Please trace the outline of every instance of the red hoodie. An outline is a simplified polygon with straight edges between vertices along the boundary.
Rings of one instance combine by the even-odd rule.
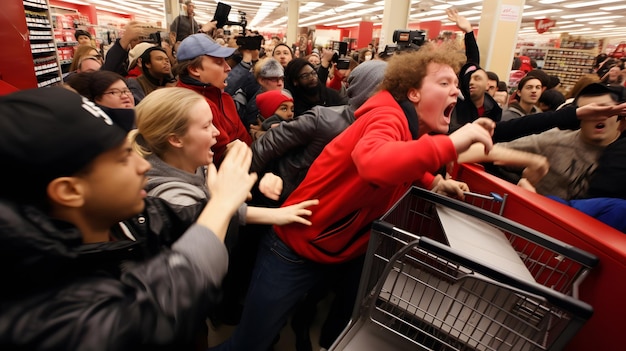
[[[457,158],[456,150],[447,135],[432,136],[424,135],[417,140],[412,140],[406,116],[389,92],[383,91],[374,96],[355,112],[356,121],[327,145],[312,165],[300,186],[288,198],[282,206],[286,206],[310,199],[320,199],[320,204],[312,209],[312,226],[297,224],[273,227],[277,235],[298,254],[312,261],[323,263],[342,263],[365,253],[369,237],[369,225],[387,211],[416,181],[429,188],[433,179],[432,173]]]
[[[205,97],[211,108],[213,115],[213,123],[221,134],[217,136],[217,143],[211,148],[214,153],[214,163],[218,168],[224,157],[227,145],[231,142],[238,139],[244,142],[248,145],[251,145],[252,141],[251,137],[247,130],[241,121],[237,112],[235,104],[231,96],[217,88],[210,85],[196,85],[186,84],[179,80],[176,86],[187,88],[197,92]]]

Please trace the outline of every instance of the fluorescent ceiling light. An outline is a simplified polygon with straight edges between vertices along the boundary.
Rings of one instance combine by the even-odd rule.
[[[607,16],[591,18],[587,18],[575,19],[576,22],[585,22],[598,21],[612,19],[622,18],[624,16],[616,15],[614,16]]]
[[[451,2],[448,2],[454,6],[465,5],[480,2],[484,1],[482,0],[459,0],[457,1],[449,1]]]
[[[555,13],[564,11],[561,9],[548,9],[546,10],[540,10],[536,11],[524,12],[522,14],[523,17],[529,16],[544,15],[550,13]]]
[[[616,5],[618,6],[601,7],[600,6],[600,10],[606,11],[610,11],[626,9],[626,5]]]
[[[101,6],[95,6],[96,10],[106,11],[108,12],[112,12],[120,14],[124,14],[128,15],[130,13],[117,10],[113,10],[109,8],[105,8]]]
[[[605,15],[610,14],[607,12],[599,11],[601,12],[592,12],[580,14],[570,15],[564,15],[560,16],[561,18],[572,19],[576,19],[582,17],[587,17]]]
[[[559,25],[558,27],[559,29],[570,28],[581,27],[585,25],[583,24],[571,24],[567,25],[562,25],[564,26]]]
[[[563,7],[568,8],[577,8],[593,6],[600,5],[604,5],[610,3],[619,2],[623,0],[597,0],[595,1],[588,1],[572,3],[564,4]]]
[[[445,16],[437,16],[425,18],[421,18],[420,21],[420,22],[431,21],[439,21],[447,18],[447,15],[443,15]]]
[[[384,7],[380,6],[380,7],[367,8],[346,14],[344,14],[330,18],[324,18],[320,20],[315,20],[310,22],[306,22],[301,20],[300,19],[299,26],[306,26],[310,25],[327,23],[338,20],[351,17],[359,17],[365,15],[369,15],[383,10]],[[324,15],[320,17],[325,17],[332,16],[332,14],[328,14],[330,15]]]
[[[88,3],[83,1],[77,0],[59,0],[66,3],[69,3],[81,5],[91,5]]]
[[[325,4],[321,2],[307,2],[304,6],[300,6],[299,8],[299,12],[308,12]]]
[[[422,12],[410,15],[409,17],[412,18],[417,18],[424,17],[428,16],[441,14],[445,12],[444,10],[432,10],[430,11]],[[447,14],[446,17],[447,19]]]
[[[336,8],[334,9],[338,12],[342,12],[346,10],[352,9],[364,6],[363,4],[359,3],[349,3]]]
[[[466,17],[469,15],[479,14],[482,12],[475,10],[469,10],[467,11],[459,12],[459,15]],[[447,19],[447,16],[446,17]]]
[[[474,6],[473,9],[480,11],[482,11],[482,5],[478,5],[480,6]],[[524,5],[523,9],[525,10],[533,8],[533,6],[531,5]]]
[[[593,21],[587,23],[589,24],[605,24],[612,23],[615,21],[611,20],[601,20],[597,21]]]

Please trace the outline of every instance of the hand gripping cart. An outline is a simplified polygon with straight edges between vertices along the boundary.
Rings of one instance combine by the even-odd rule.
[[[494,350],[561,350],[592,315],[591,306],[571,296],[587,271],[597,264],[597,257],[471,204],[444,197],[423,189],[413,187],[373,226],[352,320],[330,350]],[[504,206],[503,199],[496,195],[490,197],[480,196],[481,206],[493,211]]]

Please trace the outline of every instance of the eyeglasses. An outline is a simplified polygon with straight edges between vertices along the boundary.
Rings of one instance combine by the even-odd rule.
[[[132,95],[132,92],[130,90],[126,89],[122,90],[116,89],[106,92],[105,91],[102,95],[107,94],[113,95],[118,97],[122,97],[122,95],[126,95],[128,96]]]
[[[300,74],[298,77],[299,79],[306,80],[313,78],[317,76],[317,73],[314,71],[310,71],[312,72]]]
[[[284,77],[265,77],[264,79],[271,82],[276,83],[281,82],[279,81],[284,81]]]

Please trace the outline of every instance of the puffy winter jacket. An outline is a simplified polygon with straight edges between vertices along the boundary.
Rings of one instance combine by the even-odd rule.
[[[279,201],[283,202],[302,181],[312,163],[330,141],[354,122],[354,114],[348,105],[331,107],[317,106],[288,122],[280,123],[277,127],[269,129],[264,135],[252,144],[253,158],[251,170],[260,174],[269,171],[275,171],[283,180],[283,190]]]
[[[0,199],[0,266],[2,270],[3,287],[0,291],[0,349],[49,350],[131,350],[188,349],[206,319],[212,297],[216,297],[216,288],[226,272],[227,256],[224,246],[208,228],[197,225],[191,226],[205,203],[187,207],[176,207],[156,198],[147,198],[145,212],[111,229],[114,240],[102,243],[83,244],[80,232],[71,224],[54,220],[34,207],[19,206]]]

